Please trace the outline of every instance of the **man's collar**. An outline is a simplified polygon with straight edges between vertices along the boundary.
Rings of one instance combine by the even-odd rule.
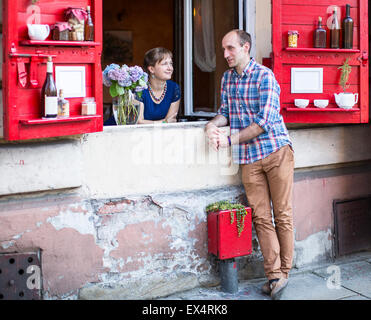
[[[249,62],[244,69],[241,75],[240,76],[234,67],[233,69],[236,74],[237,75],[242,77],[242,76],[246,75],[251,72],[254,67],[255,63],[256,63],[254,58],[250,58],[250,61]]]

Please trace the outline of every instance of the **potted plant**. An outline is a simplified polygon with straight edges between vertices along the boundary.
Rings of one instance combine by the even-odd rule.
[[[135,124],[137,122],[139,113],[139,104],[135,102],[135,93],[139,98],[142,94],[142,90],[147,89],[148,75],[138,66],[129,67],[126,65],[120,66],[116,64],[109,64],[103,72],[103,84],[111,89],[109,91],[113,99],[113,112],[117,125]]]
[[[342,88],[344,92],[338,93],[339,94],[334,93],[336,103],[340,108],[349,109],[353,107],[358,101],[358,93],[354,93],[356,94],[346,92],[346,91],[349,87],[349,83],[348,82],[352,67],[349,64],[349,58],[347,58],[343,64],[343,65],[337,68],[341,70],[341,72],[339,84]]]
[[[209,252],[215,255],[220,259],[227,259],[239,256],[250,254],[252,246],[251,223],[251,208],[245,206],[239,203],[234,203],[227,200],[223,200],[208,205],[205,210],[206,210],[208,223],[208,246]]]

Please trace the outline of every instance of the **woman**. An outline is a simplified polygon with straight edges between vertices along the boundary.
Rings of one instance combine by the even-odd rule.
[[[138,120],[138,124],[161,123],[166,123],[177,122],[176,117],[179,109],[181,93],[178,84],[171,80],[173,72],[172,53],[167,49],[159,47],[150,50],[145,54],[144,61],[144,70],[149,74],[148,89],[142,91],[142,96],[137,98],[140,103],[140,111]]]

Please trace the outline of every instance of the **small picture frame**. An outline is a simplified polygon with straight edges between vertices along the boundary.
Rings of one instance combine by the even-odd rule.
[[[291,93],[323,93],[323,68],[291,68]]]
[[[71,98],[86,97],[86,70],[85,66],[56,66],[55,69],[56,85],[58,90],[63,89],[65,99],[66,98]]]

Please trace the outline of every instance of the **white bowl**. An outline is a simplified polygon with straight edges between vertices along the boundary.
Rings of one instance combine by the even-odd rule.
[[[329,102],[329,100],[323,99],[316,99],[318,100],[314,100],[314,106],[318,107],[319,108],[324,108],[328,106]]]
[[[300,107],[298,108],[303,108],[307,107],[309,103],[309,99],[295,99],[294,102],[295,106]]]

